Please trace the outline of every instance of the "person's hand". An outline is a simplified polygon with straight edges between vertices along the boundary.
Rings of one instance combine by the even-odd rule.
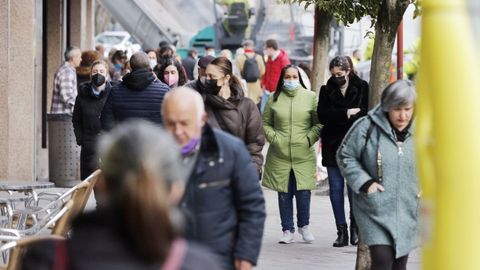
[[[251,270],[252,268],[252,263],[248,261],[236,258],[234,263],[235,267],[235,270]]]
[[[370,194],[376,192],[381,192],[385,191],[384,187],[376,182],[372,183],[368,189],[367,194]]]
[[[359,111],[360,113],[360,108],[350,108],[352,109],[348,109],[347,112],[347,118],[349,118],[354,115],[358,113]]]

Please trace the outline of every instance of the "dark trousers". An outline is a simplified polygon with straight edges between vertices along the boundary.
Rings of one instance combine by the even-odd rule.
[[[343,177],[340,172],[339,168],[336,166],[328,166],[327,169],[329,185],[329,195],[332,207],[334,213],[335,221],[336,225],[340,225],[347,224],[345,216],[344,203],[344,191],[345,181]],[[347,185],[347,191],[350,208],[350,218],[353,219],[351,204],[352,190]]]
[[[371,266],[371,270],[406,270],[406,267],[408,259],[408,255],[395,259],[395,251],[392,246],[386,245],[372,245],[374,246],[369,246],[372,262]]]
[[[80,160],[80,166],[81,180],[85,179],[96,170],[97,170],[99,166],[98,161],[95,150],[95,145],[93,144],[89,144],[87,145],[83,145],[81,149]]]
[[[288,192],[278,192],[278,201],[280,213],[281,221],[282,231],[289,231],[294,232],[293,209],[293,196],[296,200],[297,216],[297,226],[301,227],[305,226],[309,224],[310,212],[311,190],[297,190],[296,186],[296,182],[295,175],[293,170],[290,170]]]

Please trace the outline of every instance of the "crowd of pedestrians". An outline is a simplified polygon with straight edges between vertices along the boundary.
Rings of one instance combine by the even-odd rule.
[[[311,89],[309,78],[310,68],[304,62],[301,67],[291,64],[287,53],[279,47],[275,39],[265,41],[263,57],[251,40],[245,40],[234,59],[230,51],[222,51],[217,58],[214,46],[206,45],[203,57],[193,48],[183,60],[178,56],[173,45],[161,41],[157,49],[136,52],[129,59],[123,51],[110,52],[110,59],[102,59],[103,53],[92,51],[81,52],[77,47],[67,48],[65,62],[55,75],[51,112],[71,114],[77,144],[81,146],[81,174],[82,180],[98,168],[103,170],[102,187],[94,189],[98,208],[92,213],[81,215],[73,226],[74,237],[68,240],[68,254],[75,265],[75,257],[92,258],[87,265],[78,265],[74,269],[108,269],[101,266],[109,265],[113,269],[159,269],[163,265],[172,263],[172,254],[181,254],[178,269],[224,269],[247,270],[256,265],[261,248],[265,217],[265,204],[261,186],[277,191],[280,216],[279,243],[288,244],[293,242],[296,229],[307,244],[316,240],[308,226],[318,218],[310,211],[311,191],[316,189],[317,147],[321,145],[322,163],[327,169],[330,197],[337,234],[332,246],[339,248],[360,242],[369,246],[372,258],[372,270],[405,269],[409,253],[415,246],[419,192],[416,178],[413,139],[415,88],[410,81],[401,80],[391,84],[383,92],[380,105],[368,112],[369,84],[357,76],[351,57],[339,56],[332,59],[329,66],[331,76],[320,89]],[[345,182],[349,201],[349,225],[345,213]],[[80,247],[100,244],[105,250],[94,252]],[[264,160],[262,151],[267,141],[269,148]]]

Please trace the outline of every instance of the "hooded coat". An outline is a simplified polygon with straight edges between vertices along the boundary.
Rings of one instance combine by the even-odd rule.
[[[115,124],[129,119],[136,118],[148,120],[156,124],[162,125],[161,108],[164,96],[171,89],[165,84],[156,78],[152,71],[148,69],[140,69],[127,74],[123,77],[123,82],[114,85],[110,95],[106,102],[101,118],[102,128],[109,131]]]
[[[312,190],[316,188],[315,176],[316,172],[316,155],[313,146],[318,139],[320,134],[321,126],[318,120],[316,112],[317,101],[315,93],[299,86],[296,90],[283,90],[278,97],[276,102],[273,101],[273,96],[271,96],[266,105],[263,115],[263,121],[266,138],[270,144],[266,159],[265,170],[262,185],[279,192],[288,192],[288,185],[290,172],[293,168],[296,180],[297,190]]]
[[[342,174],[353,191],[353,211],[359,230],[359,234],[363,242],[367,245],[390,245],[395,249],[397,258],[404,256],[414,249],[416,244],[418,208],[419,204],[419,189],[417,181],[415,154],[415,145],[412,132],[413,126],[409,127],[405,141],[398,145],[387,115],[378,105],[365,116],[355,123],[345,137],[337,153],[337,161]],[[380,172],[377,163],[379,151],[381,156],[382,183],[386,191],[367,194],[359,189],[367,182],[373,179],[378,181]],[[367,140],[367,133],[371,126],[370,136]]]

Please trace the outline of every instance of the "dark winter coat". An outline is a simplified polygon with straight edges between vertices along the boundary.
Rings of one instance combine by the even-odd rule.
[[[156,270],[161,269],[161,265],[157,264],[147,264],[136,254],[132,250],[132,244],[125,237],[123,230],[122,222],[119,218],[119,213],[115,214],[107,210],[102,209],[82,216],[74,222],[72,238],[67,240],[66,250],[69,262],[68,269],[83,270]],[[36,244],[26,252],[23,262],[23,270],[48,270],[59,269],[53,267],[55,261],[58,266],[60,260],[59,255],[54,253],[58,247],[59,241],[44,241]],[[189,243],[187,246],[187,251],[182,265],[181,270],[220,270],[218,259],[215,255],[203,248]]]
[[[195,166],[189,179],[181,206],[186,218],[186,234],[187,238],[198,242],[207,246],[218,255],[222,256],[222,269],[226,270],[233,269],[233,259],[237,258],[249,261],[256,265],[261,246],[265,217],[265,204],[257,173],[253,165],[242,141],[218,129],[213,129],[207,124],[204,128],[201,140],[201,147]]]
[[[205,90],[205,86],[197,79],[192,81],[187,82],[184,86],[195,90],[201,94],[203,96],[204,96]]]
[[[184,68],[186,72],[189,81],[194,79],[194,69],[196,65],[197,62],[196,59],[190,56],[188,56],[182,59],[182,65]]]
[[[265,143],[265,136],[261,116],[256,104],[250,99],[243,96],[243,91],[239,89],[232,91],[232,96],[228,99],[215,95],[205,94],[205,107],[208,117],[208,122],[212,127],[221,129],[243,140],[251,156],[252,161],[260,173],[263,163],[263,159],[262,150]]]
[[[81,167],[81,179],[84,179],[98,168],[98,163],[95,151],[98,134],[101,132],[101,123],[100,119],[103,108],[111,90],[111,86],[109,82],[106,82],[106,86],[104,90],[100,92],[99,96],[94,95],[91,82],[80,84],[74,107],[72,122],[77,143],[81,148],[81,157],[80,161]]]
[[[168,92],[170,88],[155,77],[155,76],[149,69],[142,69],[131,72],[124,76],[122,82],[114,85],[102,113],[101,121],[103,129],[110,130],[117,123],[133,118],[138,118],[147,120],[160,125],[162,124],[161,110],[161,106],[163,102],[164,95]]]
[[[334,83],[332,77],[328,80],[326,85],[322,86],[320,90],[317,110],[318,118],[323,127],[321,134],[323,166],[337,166],[335,155],[338,148],[345,135],[354,122],[367,113],[368,109],[368,99],[369,87],[367,82],[352,74],[349,80],[349,84],[344,97],[342,94],[339,87]],[[361,108],[360,112],[347,119],[347,110],[351,108]]]

